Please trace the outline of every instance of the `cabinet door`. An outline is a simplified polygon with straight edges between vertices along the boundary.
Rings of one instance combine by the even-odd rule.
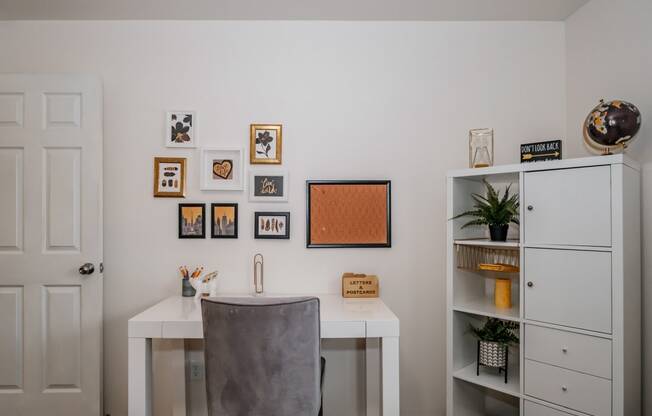
[[[525,293],[524,297],[525,319],[606,333],[611,333],[612,290],[611,273],[611,252],[526,248],[524,259]]]
[[[584,246],[611,246],[611,166],[592,167],[532,172],[525,173],[524,188],[524,203],[525,207],[523,222],[525,244],[573,245]]]

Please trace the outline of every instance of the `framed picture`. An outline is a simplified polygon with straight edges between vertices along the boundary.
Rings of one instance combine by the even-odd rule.
[[[243,152],[241,148],[205,148],[201,150],[200,164],[200,189],[205,190],[243,190],[243,186],[244,182],[243,177],[243,164],[244,166]]]
[[[284,170],[276,171],[253,171],[249,173],[249,200],[253,202],[283,202],[288,201],[288,172]]]
[[[165,143],[166,147],[185,148],[192,148],[196,147],[196,114],[192,111],[174,111],[166,113]]]
[[[385,180],[312,181],[308,180],[307,185],[307,248],[368,247],[391,247],[391,181]]]
[[[238,203],[213,203],[211,206],[211,238],[238,238]]]
[[[178,237],[182,239],[189,238],[205,238],[205,205],[202,203],[187,203],[179,205],[178,227],[179,231]]]
[[[282,125],[278,124],[252,124],[250,127],[250,164],[282,164]]]
[[[290,239],[290,212],[255,212],[255,222],[254,237],[257,239]]]
[[[154,197],[185,197],[186,167],[186,158],[178,158],[156,157],[154,160]]]

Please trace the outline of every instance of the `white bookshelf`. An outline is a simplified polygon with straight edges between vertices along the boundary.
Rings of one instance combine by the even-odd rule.
[[[511,190],[520,194],[520,227],[511,224],[507,242],[490,242],[485,227],[460,229],[466,218],[447,221],[447,416],[518,415],[529,416],[543,405],[564,415],[595,414],[618,416],[640,414],[640,302],[640,225],[639,166],[624,155],[607,156],[453,171],[448,174],[448,219],[472,207],[471,193],[484,193],[483,178],[502,190],[511,183]],[[504,382],[504,375],[485,367],[476,375],[477,340],[469,333],[469,325],[480,326],[489,316],[518,323],[520,344],[510,349],[508,383]],[[457,256],[461,247],[471,247],[510,253],[518,258],[519,272],[501,274],[477,270],[471,267],[458,267]],[[493,299],[493,282],[496,277],[509,277],[512,281],[512,309],[496,308]],[[597,364],[594,369],[573,367],[588,354],[595,363],[610,363],[611,373],[606,384]],[[596,276],[605,267],[595,267],[595,262],[611,263],[610,280],[601,288]],[[566,340],[580,343],[583,349],[567,356],[557,344]],[[599,397],[601,402],[580,397],[577,386],[567,387],[571,380],[589,392],[588,397]],[[526,329],[533,342],[547,347],[537,349],[525,339]],[[607,357],[604,351],[605,339],[611,346]],[[527,367],[541,374],[524,374]],[[532,366],[539,359],[545,365]]]

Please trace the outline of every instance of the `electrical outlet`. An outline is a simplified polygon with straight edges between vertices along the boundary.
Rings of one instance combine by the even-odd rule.
[[[204,370],[202,363],[198,361],[191,361],[190,364],[190,380],[192,381],[203,380]]]

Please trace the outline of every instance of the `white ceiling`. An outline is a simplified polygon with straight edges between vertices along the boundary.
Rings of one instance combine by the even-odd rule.
[[[407,20],[428,21],[493,20],[531,20],[554,21],[564,20],[589,0],[0,0],[0,20],[63,19],[79,20],[88,19],[125,19],[129,20],[152,19],[194,19],[207,20],[214,19],[237,20]]]

